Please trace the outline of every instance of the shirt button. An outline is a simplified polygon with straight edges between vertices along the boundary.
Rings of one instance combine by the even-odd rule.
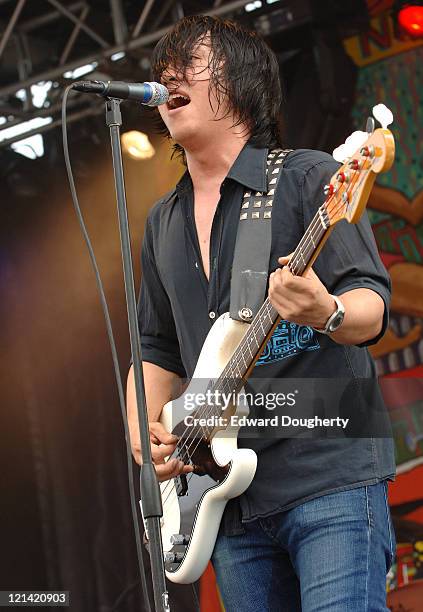
[[[209,318],[211,319],[215,319],[216,315],[217,314],[213,311],[210,311],[209,314]]]

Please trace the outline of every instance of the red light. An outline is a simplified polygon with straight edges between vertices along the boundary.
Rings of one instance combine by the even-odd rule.
[[[410,35],[414,37],[423,37],[423,6],[407,6],[399,11],[398,16],[398,20],[402,28]]]

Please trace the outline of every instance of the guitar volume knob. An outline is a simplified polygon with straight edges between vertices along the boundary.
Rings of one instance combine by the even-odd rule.
[[[181,562],[183,558],[185,553],[176,552],[178,553],[170,552],[165,552],[164,555],[164,560],[165,564],[168,564],[177,563]]]
[[[173,534],[170,538],[170,542],[174,545],[186,545],[189,543],[190,537],[189,535],[185,534]]]

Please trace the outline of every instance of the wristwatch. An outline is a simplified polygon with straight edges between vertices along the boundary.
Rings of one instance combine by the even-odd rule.
[[[337,307],[335,311],[328,319],[323,329],[313,328],[317,332],[329,335],[336,331],[341,325],[344,319],[345,313],[345,309],[342,303],[338,297],[334,295],[330,295],[336,303]]]

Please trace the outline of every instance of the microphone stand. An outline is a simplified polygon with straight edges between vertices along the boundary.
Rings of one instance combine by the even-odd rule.
[[[120,100],[113,98],[106,98],[105,104],[106,110],[106,123],[110,131],[119,224],[122,257],[131,349],[133,362],[138,415],[140,431],[141,452],[143,460],[140,472],[141,510],[149,542],[149,546],[155,607],[156,612],[170,612],[168,593],[166,589],[163,550],[160,525],[160,519],[163,514],[160,490],[155,470],[152,461],[147,410],[146,412],[144,382],[141,364],[141,347],[138,323],[128,220],[120,138],[120,129],[122,122],[120,107]]]

